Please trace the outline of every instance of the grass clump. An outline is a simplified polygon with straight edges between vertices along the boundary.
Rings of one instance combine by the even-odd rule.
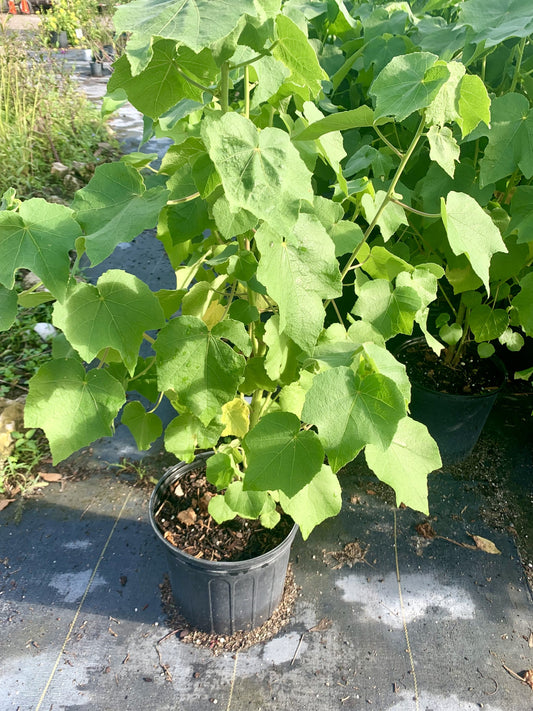
[[[79,185],[75,182],[71,187],[58,176],[50,174],[53,162],[59,162],[69,167],[75,162],[87,164],[89,177],[96,163],[112,157],[101,150],[103,145],[112,142],[110,131],[96,108],[79,89],[75,81],[61,64],[60,59],[43,50],[36,44],[8,31],[6,22],[0,29],[0,162],[2,169],[0,176],[0,196],[10,187],[14,187],[21,198],[56,195],[67,200]]]

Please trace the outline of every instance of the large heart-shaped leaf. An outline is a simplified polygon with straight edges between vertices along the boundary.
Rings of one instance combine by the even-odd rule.
[[[43,366],[30,381],[30,387],[25,406],[25,426],[30,427],[39,427],[43,429],[49,441],[54,463],[61,461],[80,448],[90,444],[99,437],[112,435],[114,419],[125,400],[125,393],[122,385],[103,369],[94,369],[87,372],[79,361],[70,359],[52,360]]]
[[[280,330],[285,333],[304,350],[310,351],[314,346],[322,328],[325,314],[322,299],[334,298],[342,294],[340,275],[333,242],[321,224],[313,215],[301,214],[291,233],[283,234],[264,223],[256,234],[256,241],[261,255],[257,274],[259,281],[265,285],[269,294],[279,305]]]
[[[469,261],[473,270],[482,280],[489,293],[489,268],[492,255],[499,252],[507,252],[507,248],[503,241],[499,230],[490,217],[473,198],[466,194],[450,191],[445,202],[442,198],[441,210],[450,246],[455,255],[465,254]]]
[[[308,484],[292,497],[288,497],[280,491],[280,503],[284,512],[290,515],[299,526],[303,539],[307,539],[313,528],[327,518],[335,516],[340,512],[342,504],[341,487],[337,477],[328,465],[324,464],[321,469]]]
[[[511,37],[527,37],[533,33],[533,20],[530,0],[508,0],[504,3],[500,0],[467,0],[460,6],[460,20],[465,24],[471,27],[473,31],[473,41],[478,42],[484,41],[486,47],[492,47]]]
[[[359,290],[358,298],[352,312],[365,321],[371,324],[387,339],[400,333],[408,334],[412,333],[413,323],[418,311],[422,305],[420,297],[412,286],[398,286],[394,288],[385,278],[365,282]]]
[[[202,90],[192,84],[184,78],[180,70],[180,62],[175,40],[162,40],[153,44],[153,52],[150,62],[140,74],[133,76],[128,58],[124,55],[114,63],[113,73],[108,84],[108,91],[112,92],[121,89],[125,89],[129,102],[142,113],[154,119],[158,118],[181,100],[188,99],[200,102],[202,98]],[[192,75],[191,78],[198,82],[198,77]],[[192,54],[191,50],[186,50]]]
[[[410,54],[395,57],[380,73],[370,88],[370,92],[376,99],[375,118],[390,116],[401,122],[416,111],[428,107],[450,75],[446,63],[439,61],[437,56],[428,52],[415,52]]]
[[[386,448],[373,444],[366,445],[365,454],[367,462],[377,476],[395,490],[396,496],[396,502],[398,506],[402,503],[414,509],[428,514],[427,475],[442,466],[440,455],[437,445],[430,436],[426,427],[420,423],[405,416],[398,424],[397,430],[390,445]]]
[[[251,121],[238,113],[230,112],[205,124],[203,134],[211,158],[221,179],[230,208],[234,212],[244,209],[261,219],[268,221],[285,229],[290,229],[297,220],[301,199],[312,203],[313,197],[311,175],[285,130],[267,127],[260,132]]]
[[[258,14],[253,0],[239,0],[239,2],[214,2],[210,0],[135,0],[126,6],[119,6],[114,16],[114,22],[117,34],[133,32],[143,35],[154,36],[175,40],[198,52],[202,49],[226,37],[239,23],[242,16],[246,14],[254,17]]]
[[[394,382],[384,375],[373,373],[363,376],[358,375],[350,368],[342,366],[322,372],[315,376],[313,383],[307,394],[302,414],[303,420],[318,427],[319,437],[325,448],[330,465],[335,472],[352,460],[366,444],[375,444],[385,449],[389,446],[394,436],[399,420],[405,416],[406,406],[404,397]]]
[[[146,412],[142,404],[138,401],[133,401],[126,404],[121,417],[121,422],[128,427],[136,441],[137,447],[141,450],[147,450],[156,439],[161,436],[163,429],[161,419],[154,413],[150,412]]]
[[[112,253],[117,244],[130,241],[140,234],[143,230],[155,227],[160,212],[167,200],[168,192],[164,187],[160,186],[146,190],[143,179],[135,168],[122,162],[106,164],[98,167],[88,185],[77,193],[73,203],[76,218],[84,229],[86,251],[93,265],[100,263]]]
[[[164,321],[164,314],[158,299],[143,282],[136,277],[120,270],[109,270],[100,277],[96,286],[80,283],[70,289],[64,302],[55,304],[53,321],[65,334],[68,340],[86,362],[92,361],[98,354],[108,348],[114,349],[120,353],[129,372],[133,375],[139,354],[139,348],[146,330],[163,327]]]
[[[233,399],[244,372],[245,360],[243,356],[237,353],[224,339],[227,334],[219,323],[211,332],[200,318],[190,316],[182,316],[170,322],[160,333],[154,345],[157,354],[158,382],[160,390],[174,392],[180,403],[197,416],[205,426],[220,412],[223,405]]]
[[[284,412],[277,412],[265,415],[254,428],[248,432],[243,441],[243,445],[247,459],[247,467],[244,480],[244,490],[274,491],[279,490],[290,498],[294,496],[306,486],[322,468],[324,461],[324,450],[316,434],[311,431],[300,431],[300,420],[295,414]]]
[[[70,259],[69,250],[74,248],[75,240],[81,233],[80,226],[73,218],[72,210],[64,206],[47,202],[39,197],[25,201],[21,204],[18,212],[7,210],[0,211],[0,283],[10,290],[14,285],[16,271],[21,268],[26,268],[34,272],[42,281],[45,286],[56,298],[60,299],[64,296],[69,276]]]

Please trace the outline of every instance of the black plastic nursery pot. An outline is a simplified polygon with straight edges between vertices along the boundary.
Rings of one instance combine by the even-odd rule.
[[[410,413],[412,418],[425,425],[439,447],[443,465],[451,465],[461,462],[469,456],[477,442],[487,419],[505,383],[506,373],[504,366],[499,359],[495,358],[490,360],[501,377],[500,386],[489,392],[481,394],[451,394],[433,390],[411,380],[411,394]],[[400,355],[403,350],[419,343],[421,347],[425,342],[425,338],[409,339],[395,350],[395,356]]]
[[[183,463],[169,469],[159,481],[152,494],[149,506],[149,516],[151,524],[166,553],[169,575],[174,601],[182,614],[192,626],[205,632],[230,635],[237,631],[254,629],[268,620],[280,602],[283,593],[291,546],[298,529],[295,524],[287,537],[277,547],[258,557],[238,562],[210,561],[195,558],[169,543],[164,537],[155,521],[155,514],[178,479],[202,464],[209,455],[201,455],[194,462],[187,464]]]

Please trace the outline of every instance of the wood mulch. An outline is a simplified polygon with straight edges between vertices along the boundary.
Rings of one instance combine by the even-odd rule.
[[[294,524],[288,516],[282,516],[281,521],[272,529],[265,529],[258,520],[248,520],[238,517],[231,521],[219,524],[214,521],[208,511],[209,500],[217,493],[216,488],[207,481],[204,466],[188,473],[173,484],[167,497],[155,512],[155,520],[165,539],[174,546],[194,557],[210,561],[239,561],[251,559],[271,550],[281,543],[288,535]]]

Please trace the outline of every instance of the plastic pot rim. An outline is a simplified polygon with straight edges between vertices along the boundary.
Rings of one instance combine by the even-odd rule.
[[[208,452],[198,454],[193,462],[187,463],[181,462],[169,468],[158,481],[151,495],[149,503],[149,519],[157,537],[169,553],[181,559],[192,567],[209,571],[211,573],[237,573],[262,567],[278,556],[281,548],[290,547],[299,528],[297,524],[294,525],[288,535],[274,548],[259,556],[239,561],[210,561],[192,556],[181,549],[173,545],[165,539],[156,522],[154,513],[156,504],[159,500],[159,493],[162,487],[173,477],[177,479],[200,465],[214,453]]]
[[[505,386],[507,375],[507,371],[503,363],[498,357],[493,355],[488,359],[495,367],[499,372],[501,376],[501,384],[497,387],[487,392],[479,393],[449,393],[429,387],[414,380],[410,380],[411,386],[423,391],[430,393],[437,394],[441,397],[450,400],[458,400],[456,401],[466,400],[490,398],[499,394]],[[424,337],[414,337],[406,340],[393,350],[395,356],[407,346],[419,343],[428,345]]]

